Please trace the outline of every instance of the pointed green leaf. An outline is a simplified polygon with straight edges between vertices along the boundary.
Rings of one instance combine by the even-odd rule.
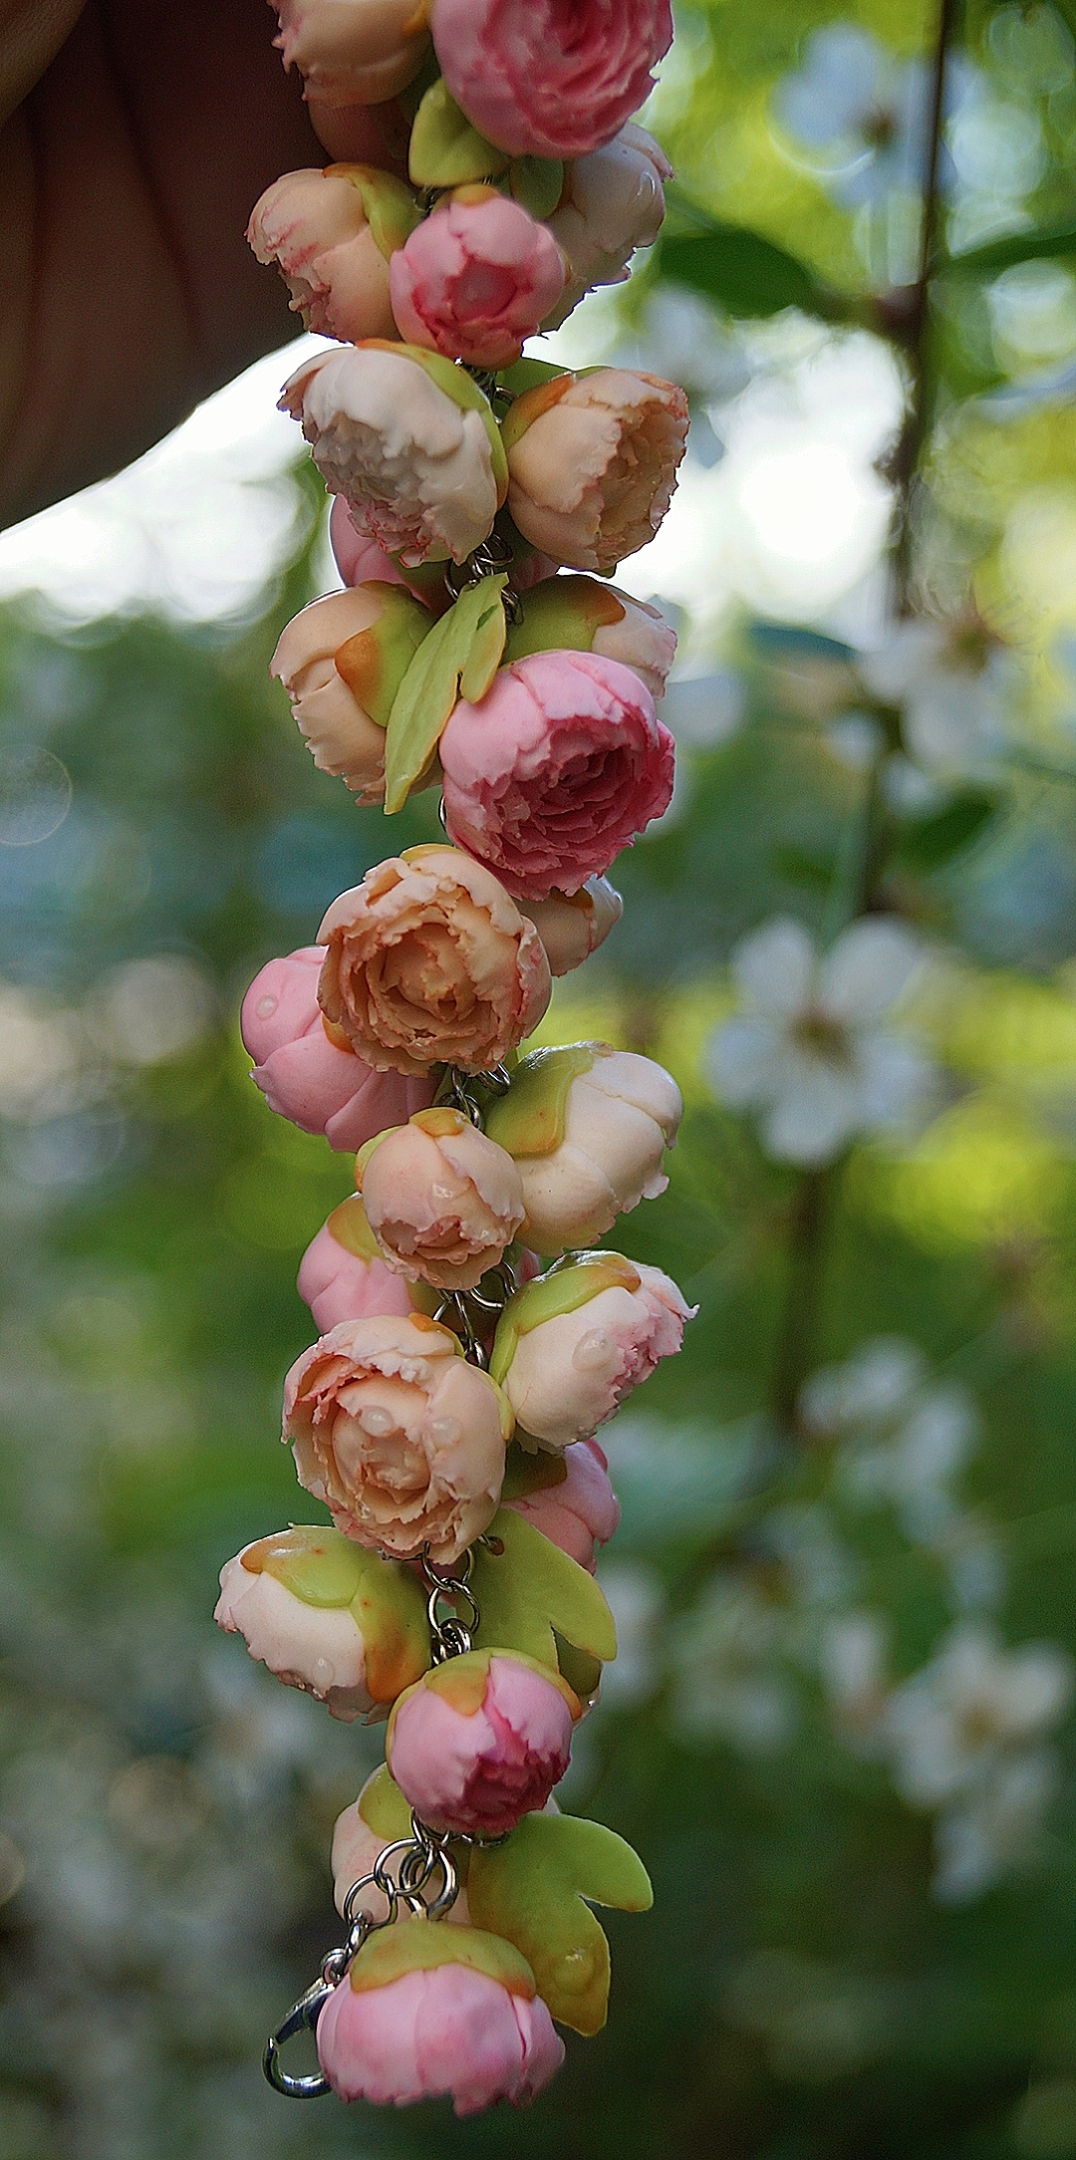
[[[401,810],[411,788],[428,765],[458,697],[462,677],[488,685],[504,647],[505,621],[502,594],[506,580],[503,574],[468,588],[426,636],[408,667],[392,707],[386,738],[385,771],[385,812]]]
[[[539,1992],[554,2018],[587,2036],[598,2032],[605,2021],[609,1983],[609,1951],[604,1931],[583,1900],[629,1911],[648,1910],[654,1898],[645,1868],[628,1843],[602,1824],[560,1814],[526,1815],[503,1845],[474,1849],[468,1880],[468,1905],[475,1925],[511,1941],[533,1968]]]
[[[438,79],[425,93],[414,120],[409,149],[409,175],[415,186],[445,188],[496,177],[507,170],[511,159],[476,131],[452,98],[442,77]]]
[[[559,1670],[554,1630],[579,1649],[606,1663],[616,1656],[616,1628],[605,1597],[592,1577],[512,1509],[501,1509],[482,1542],[474,1548],[473,1585],[480,1611],[480,1624],[474,1635],[475,1649],[510,1649]]]
[[[564,1482],[567,1476],[567,1467],[563,1454],[543,1451],[528,1454],[513,1440],[506,1452],[505,1474],[502,1489],[502,1500],[507,1501],[521,1498],[538,1490],[548,1489]]]
[[[661,276],[701,292],[734,317],[763,319],[793,307],[826,320],[849,320],[855,312],[855,303],[827,289],[797,257],[751,229],[708,221],[705,230],[665,236],[656,249]]]

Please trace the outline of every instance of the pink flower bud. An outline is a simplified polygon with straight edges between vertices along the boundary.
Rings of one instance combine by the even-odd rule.
[[[648,1377],[660,1360],[681,1350],[684,1321],[693,1315],[674,1282],[655,1267],[619,1261],[628,1278],[598,1289],[594,1296],[514,1334],[502,1382],[523,1431],[548,1448],[565,1447],[610,1419],[631,1391]],[[544,1277],[517,1299],[516,1321],[525,1299],[540,1297]],[[608,1265],[620,1257],[604,1253],[595,1257]],[[493,1369],[502,1370],[495,1353]]]
[[[432,620],[445,612],[451,604],[442,566],[434,563],[412,567],[405,573],[394,559],[355,529],[347,502],[341,495],[332,501],[329,522],[330,544],[343,584],[352,588],[371,583],[388,583],[407,588],[428,610]]]
[[[624,281],[633,251],[656,242],[665,214],[664,184],[673,171],[657,142],[645,130],[630,122],[608,144],[568,166],[561,202],[547,222],[568,261],[568,277],[564,292],[544,327],[558,327],[585,294],[595,287]]]
[[[523,1234],[537,1250],[550,1255],[590,1246],[644,1198],[657,1198],[669,1184],[663,1168],[664,1149],[675,1143],[683,1109],[681,1093],[672,1077],[657,1063],[640,1055],[593,1043],[539,1054],[519,1067],[514,1083],[520,1095],[514,1105],[511,1091],[489,1112],[489,1135],[510,1149],[520,1170],[526,1214]],[[556,1122],[528,1116],[526,1090],[544,1078],[549,1085],[558,1074],[564,1085],[556,1107]]]
[[[416,1917],[371,1937],[321,2011],[317,2027],[318,2056],[324,2075],[340,2098],[401,2106],[426,2098],[451,2096],[457,2116],[473,2114],[503,2099],[522,2107],[542,2090],[562,2063],[565,2052],[544,2002],[537,1995],[530,1967],[505,1941],[468,1926],[449,1929]]]
[[[495,1838],[511,1830],[523,1814],[542,1809],[568,1766],[572,1727],[582,1712],[579,1700],[563,1680],[546,1668],[506,1652],[474,1652],[435,1667],[396,1700],[386,1733],[386,1760],[393,1778],[420,1818],[434,1829]]]
[[[405,1282],[380,1260],[366,1260],[352,1254],[339,1242],[326,1223],[307,1248],[300,1266],[297,1281],[298,1292],[310,1308],[319,1334],[323,1336],[339,1323],[380,1314],[408,1315],[414,1310]]]
[[[412,566],[430,560],[463,562],[488,535],[505,489],[494,468],[495,446],[483,409],[450,395],[408,348],[365,343],[316,356],[290,378],[281,395],[280,406],[299,420],[329,491],[345,496],[357,531]],[[464,399],[466,378],[460,376],[460,399]]]
[[[566,1447],[563,1457],[566,1473],[563,1481],[504,1502],[591,1574],[595,1570],[597,1546],[606,1544],[616,1532],[620,1519],[620,1507],[609,1479],[607,1457],[595,1438],[588,1438]]]
[[[503,429],[509,469],[508,503],[513,520],[526,539],[561,562],[579,569],[607,572],[653,539],[669,506],[687,439],[688,405],[683,390],[649,375],[604,367],[585,377],[559,377],[517,398]]]
[[[465,187],[441,204],[392,256],[390,274],[391,299],[397,325],[405,338],[476,366],[491,369],[509,366],[521,357],[523,341],[534,334],[559,300],[564,281],[564,262],[554,238],[523,206],[487,187]]]
[[[388,1124],[400,1123],[432,1101],[435,1084],[424,1077],[377,1071],[351,1051],[340,1047],[328,1037],[318,999],[318,984],[324,962],[324,952],[316,945],[268,962],[255,979],[244,1000],[241,1016],[243,1040],[255,1062],[254,1079],[272,1110],[290,1119],[303,1130],[326,1137],[335,1150],[353,1152]]]
[[[533,924],[524,920],[499,881],[477,861],[446,845],[411,849],[368,872],[362,884],[335,900],[320,928],[319,939],[327,947],[319,991],[323,1012],[360,1056],[380,1070],[423,1076],[437,1063],[452,1063],[471,1073],[492,1069],[534,1029],[549,1003],[551,984],[545,953]],[[378,1129],[404,1119],[383,1118]]]
[[[335,1823],[331,1851],[331,1865],[334,1881],[334,1897],[337,1909],[343,1915],[347,1893],[363,1876],[371,1872],[375,1861],[393,1840],[378,1834],[364,1818],[363,1805],[369,1790],[383,1774],[379,1769],[372,1774],[358,1799],[343,1810]],[[381,1921],[388,1917],[387,1899],[372,1883],[354,1901],[353,1910],[365,1912],[374,1920]],[[454,1902],[444,1917],[445,1923],[467,1926],[470,1920],[466,1889],[461,1887]],[[407,1911],[406,1907],[397,1912],[397,1921],[402,1920]]]
[[[312,601],[287,625],[274,651],[269,673],[284,682],[296,721],[319,770],[341,777],[363,805],[379,804],[384,798],[385,731],[393,699],[408,665],[431,625],[428,611],[395,581],[390,585],[364,585]]]
[[[553,890],[545,900],[521,903],[521,909],[536,925],[548,958],[551,974],[558,978],[581,965],[603,942],[623,915],[622,897],[604,877],[592,877],[571,896]]]
[[[451,1290],[474,1289],[483,1274],[500,1261],[523,1217],[522,1186],[513,1159],[457,1110],[441,1107],[418,1113],[408,1124],[380,1139],[356,1176],[369,1223],[390,1268],[409,1279]]]
[[[437,55],[453,98],[480,133],[511,155],[568,158],[584,155],[610,139],[646,98],[653,82],[652,69],[671,44],[673,31],[669,0],[575,0],[569,9],[553,0],[433,0],[432,27]]]
[[[440,740],[446,822],[450,838],[490,865],[510,891],[541,901],[555,889],[570,894],[609,867],[616,854],[668,806],[673,784],[674,738],[657,720],[650,692],[627,667],[588,652],[537,652],[498,672],[486,697],[477,705],[459,701]]]
[[[265,191],[252,213],[246,237],[259,263],[276,263],[289,287],[292,311],[300,314],[307,329],[332,338],[394,337],[395,325],[389,295],[389,264],[373,238],[359,190],[345,176],[310,168],[286,174]]]
[[[407,1316],[383,1315],[339,1324],[296,1361],[284,1381],[284,1439],[291,1439],[300,1483],[329,1508],[337,1527],[360,1543],[402,1559],[416,1558],[427,1547],[437,1565],[449,1565],[485,1530],[498,1505],[511,1420],[503,1396],[486,1374],[464,1360],[456,1337],[421,1313]]]
[[[304,76],[309,96],[328,105],[374,105],[394,97],[414,79],[425,59],[429,43],[425,9],[413,0],[273,0],[281,24],[277,41],[287,69],[294,64]]]
[[[221,1593],[213,1617],[225,1631],[242,1633],[251,1656],[287,1684],[301,1689],[325,1703],[332,1715],[346,1722],[368,1717],[377,1707],[366,1683],[366,1656],[364,1636],[349,1606],[326,1608],[304,1603],[270,1572],[248,1565],[248,1556],[258,1557],[257,1543],[226,1563],[220,1574]]]

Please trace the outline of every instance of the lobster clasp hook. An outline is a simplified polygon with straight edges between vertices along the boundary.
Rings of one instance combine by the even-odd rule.
[[[263,2070],[266,2078],[276,2091],[286,2096],[302,2099],[320,2097],[331,2090],[328,2080],[319,2072],[299,2077],[291,2075],[282,2068],[280,2058],[283,2045],[303,2031],[315,2032],[320,2013],[325,2003],[334,1991],[333,1983],[319,1978],[298,2000],[266,2045],[263,2057]]]

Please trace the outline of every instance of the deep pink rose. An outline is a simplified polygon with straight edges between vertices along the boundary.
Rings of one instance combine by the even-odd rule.
[[[524,1517],[552,1543],[591,1573],[595,1572],[596,1547],[608,1543],[620,1522],[620,1507],[609,1479],[607,1457],[595,1438],[589,1438],[565,1448],[563,1458],[566,1474],[561,1483],[548,1486],[503,1503]]]
[[[242,1006],[241,1029],[246,1048],[255,1061],[254,1079],[272,1110],[288,1118],[305,1131],[325,1136],[336,1151],[354,1152],[385,1127],[406,1122],[414,1112],[430,1106],[435,1084],[428,1079],[375,1071],[354,1053],[339,1048],[329,1039],[316,993],[325,955],[321,947],[308,947],[269,962],[253,981]]]
[[[388,285],[397,325],[405,339],[488,370],[508,366],[520,359],[524,340],[534,334],[560,298],[565,280],[565,261],[552,234],[521,205],[487,187],[460,188],[417,227],[391,258]]]
[[[431,23],[437,55],[450,92],[474,127],[508,153],[559,159],[583,156],[609,140],[645,100],[653,83],[652,68],[672,44],[673,26],[668,0],[513,0],[434,0]]]
[[[451,839],[491,866],[509,892],[542,901],[555,889],[569,895],[609,867],[615,856],[669,805],[673,782],[674,744],[670,732],[657,721],[652,695],[628,667],[592,653],[553,651],[533,654],[498,672],[486,697],[478,704],[458,702],[440,741],[446,823]]]
[[[386,1760],[390,1773],[422,1821],[439,1830],[493,1838],[509,1832],[526,1812],[541,1811],[568,1766],[572,1728],[582,1709],[578,1698],[558,1674],[519,1656],[498,1652],[473,1652],[435,1668],[396,1699],[386,1733]]]
[[[320,1337],[340,1323],[379,1314],[409,1314],[413,1308],[406,1282],[381,1260],[364,1260],[341,1246],[326,1223],[308,1247],[300,1265],[296,1286],[311,1311]]]

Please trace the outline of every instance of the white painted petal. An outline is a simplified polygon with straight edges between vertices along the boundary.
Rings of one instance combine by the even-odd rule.
[[[887,919],[868,918],[854,923],[838,940],[821,965],[820,1004],[827,1017],[837,1023],[851,1026],[868,1024],[889,1009],[903,993],[922,958],[922,948],[917,938],[900,923]]]
[[[810,1003],[816,959],[814,944],[806,929],[792,918],[777,917],[741,941],[732,955],[733,971],[744,997],[766,1015],[786,1019],[797,1015]]]
[[[806,1167],[817,1167],[834,1159],[860,1127],[862,1112],[861,1090],[855,1073],[824,1060],[800,1054],[787,1059],[781,1091],[766,1119],[762,1135],[765,1151],[776,1159],[794,1162]]]
[[[760,1016],[734,1017],[717,1028],[710,1038],[704,1057],[705,1075],[715,1094],[733,1108],[743,1108],[772,1099],[778,1067],[785,1051],[785,1036],[774,1020]]]

